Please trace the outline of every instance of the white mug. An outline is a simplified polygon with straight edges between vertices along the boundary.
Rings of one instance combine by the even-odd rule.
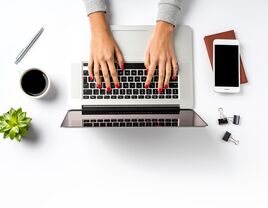
[[[20,78],[20,87],[23,93],[29,97],[36,99],[39,99],[45,96],[48,92],[49,91],[51,82],[49,77],[48,76],[44,71],[39,68],[35,67],[31,67],[33,68],[21,69],[18,71],[21,73]]]

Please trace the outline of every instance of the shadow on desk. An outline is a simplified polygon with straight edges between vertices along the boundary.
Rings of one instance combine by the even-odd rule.
[[[204,168],[213,167],[212,171],[217,167],[223,170],[225,162],[229,163],[223,150],[222,145],[217,138],[213,136],[208,128],[148,128],[142,128],[138,129],[132,128],[119,128],[117,129],[95,129],[94,134],[103,142],[104,148],[107,148],[120,158],[129,164],[135,164],[140,167],[141,166],[150,167],[154,169],[162,168],[167,170],[176,169],[187,166],[187,167],[192,166]]]

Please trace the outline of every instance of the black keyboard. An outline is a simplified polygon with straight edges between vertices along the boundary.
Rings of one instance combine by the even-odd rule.
[[[169,85],[168,89],[163,89],[161,93],[158,92],[158,70],[156,70],[151,83],[147,90],[144,86],[146,79],[146,70],[143,63],[124,63],[125,68],[123,72],[119,67],[117,63],[116,65],[117,71],[120,84],[120,89],[116,89],[114,84],[112,78],[110,78],[111,84],[111,91],[107,92],[102,74],[100,73],[102,81],[102,88],[98,90],[95,80],[91,81],[88,75],[87,63],[83,63],[83,99],[145,99],[179,99],[179,82],[178,77],[175,81],[171,79]]]
[[[97,119],[83,120],[83,127],[178,127],[178,119],[158,119],[146,118],[144,119]]]

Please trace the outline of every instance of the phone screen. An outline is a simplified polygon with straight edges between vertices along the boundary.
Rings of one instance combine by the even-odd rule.
[[[239,46],[237,45],[215,45],[215,86],[220,87],[238,87],[239,85]]]

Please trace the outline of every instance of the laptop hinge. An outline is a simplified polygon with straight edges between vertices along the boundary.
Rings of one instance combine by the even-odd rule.
[[[180,112],[180,107],[179,105],[173,106],[175,105],[155,106],[95,106],[83,105],[82,108],[82,114],[85,115],[93,115],[100,114],[98,115],[113,114],[179,114]]]

